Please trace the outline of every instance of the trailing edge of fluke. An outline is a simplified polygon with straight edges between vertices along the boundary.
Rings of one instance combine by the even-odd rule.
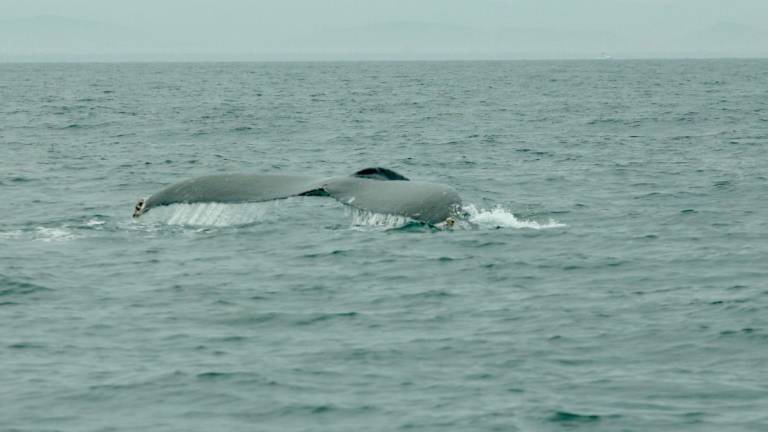
[[[138,202],[134,209],[133,217],[137,218],[153,208],[180,203],[244,203],[261,202],[297,196],[329,196],[346,205],[371,212],[406,217],[432,225],[445,224],[452,225],[460,210],[461,201],[457,192],[449,186],[431,183],[413,181],[389,169],[376,167],[363,169],[350,176],[321,178],[308,176],[241,174],[214,175],[195,178],[176,183]]]

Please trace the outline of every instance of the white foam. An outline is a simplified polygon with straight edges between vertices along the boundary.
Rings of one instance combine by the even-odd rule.
[[[86,222],[85,225],[91,227],[103,225],[105,224],[105,221],[100,220],[96,219],[91,219]]]
[[[499,206],[489,209],[478,209],[475,205],[471,204],[461,208],[468,216],[468,222],[482,226],[493,227],[506,227],[520,229],[532,229],[536,230],[557,228],[561,228],[568,225],[556,221],[550,218],[547,222],[544,223],[532,220],[519,219],[510,211]]]
[[[76,238],[74,233],[64,228],[55,228],[37,227],[36,232],[35,239],[47,242],[57,241],[61,241],[70,240]]]
[[[12,231],[4,231],[0,232],[0,239],[12,239],[21,237],[23,233],[22,232],[21,230],[14,230]]]

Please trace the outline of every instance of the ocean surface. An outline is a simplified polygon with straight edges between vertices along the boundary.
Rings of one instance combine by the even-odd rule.
[[[768,60],[675,61],[40,64],[0,64],[0,431],[15,431],[767,431],[768,422]],[[175,205],[131,219],[134,202],[180,180],[216,173],[343,175],[371,166],[388,167],[414,180],[451,184],[461,195],[466,216],[451,230],[440,230],[399,218],[353,211],[330,198],[302,197],[266,203]]]

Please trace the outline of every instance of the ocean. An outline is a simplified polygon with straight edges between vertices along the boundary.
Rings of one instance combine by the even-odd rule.
[[[620,61],[0,64],[0,431],[258,431],[766,431],[768,420],[768,60]],[[299,197],[266,203],[173,205],[131,218],[134,203],[175,182],[208,174],[247,173],[336,176],[375,166],[388,167],[414,180],[451,185],[461,194],[465,216],[453,229],[440,230],[407,220],[355,211],[329,198]]]

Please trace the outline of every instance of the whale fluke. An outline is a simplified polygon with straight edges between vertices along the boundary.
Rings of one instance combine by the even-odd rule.
[[[457,215],[461,202],[457,192],[451,187],[438,184],[412,181],[390,169],[377,167],[362,169],[351,176],[322,178],[308,176],[232,174],[206,176],[183,181],[170,186],[141,201],[135,206],[133,216],[138,217],[155,207],[181,203],[203,203],[207,202],[232,203],[261,202],[297,196],[329,196],[346,205],[377,213],[404,216],[430,224],[437,224]]]
[[[378,167],[374,167],[372,168],[367,168],[359,171],[353,174],[354,177],[367,178],[377,180],[388,180],[409,181],[408,178],[392,170],[386,168]]]

